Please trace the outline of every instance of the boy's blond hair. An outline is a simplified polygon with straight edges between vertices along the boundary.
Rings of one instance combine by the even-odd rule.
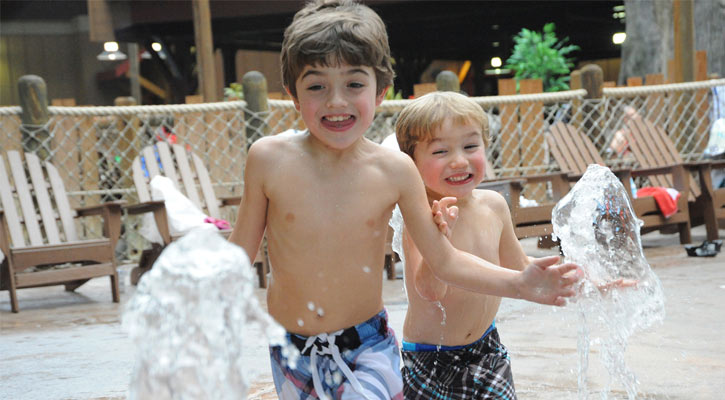
[[[462,94],[448,91],[449,92],[432,92],[414,100],[406,106],[400,113],[396,123],[396,139],[401,150],[413,158],[416,145],[421,142],[427,142],[433,140],[433,133],[441,127],[445,121],[450,119],[454,123],[461,124],[470,123],[480,128],[484,142],[487,146],[489,137],[489,126],[487,116],[481,107],[470,98]]]
[[[281,53],[281,60],[283,85],[287,87],[293,97],[297,97],[295,85],[297,79],[306,66],[337,66],[344,63],[353,66],[368,66],[374,69],[376,77],[376,93],[380,94],[384,89],[392,84],[394,73],[392,67],[388,38],[385,26],[379,16],[368,7],[351,0],[318,0],[310,2],[302,9],[296,13],[292,23],[285,30]]]

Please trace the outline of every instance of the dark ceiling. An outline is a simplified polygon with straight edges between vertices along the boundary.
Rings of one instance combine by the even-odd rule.
[[[614,6],[622,5],[624,1],[514,1],[453,1],[369,0],[363,2],[375,10],[387,25],[392,53],[398,63],[396,68],[412,68],[410,79],[433,59],[472,60],[475,68],[485,68],[492,56],[501,57],[505,62],[513,46],[512,37],[523,28],[541,30],[545,23],[554,21],[559,38],[568,37],[570,42],[582,48],[574,54],[576,61],[620,57],[620,49],[611,42],[612,33],[625,30],[623,20],[613,18]],[[284,29],[305,1],[246,1],[210,0],[215,47],[231,52],[241,49],[279,51]],[[194,41],[191,0],[159,0],[155,1],[110,1],[117,40],[121,42],[137,42],[148,45],[152,38],[184,46],[192,46]],[[3,0],[0,4],[0,19],[7,20],[65,18],[87,13],[86,1],[64,0],[42,0],[19,1]],[[404,80],[403,86],[410,86],[405,71],[398,71],[398,76]]]

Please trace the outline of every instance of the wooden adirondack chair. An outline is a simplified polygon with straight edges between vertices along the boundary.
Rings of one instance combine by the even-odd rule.
[[[40,159],[32,153],[25,153],[25,164],[17,151],[6,152],[10,174],[7,173],[4,157],[0,156],[0,247],[5,257],[0,267],[0,290],[9,290],[12,312],[19,312],[16,289],[64,284],[67,291],[73,291],[92,278],[106,276],[110,277],[112,300],[119,303],[119,286],[114,252],[121,228],[122,202],[114,202],[71,210],[63,182],[57,170],[50,162],[41,163]],[[104,220],[103,231],[105,238],[84,240],[78,239],[74,217],[101,215]],[[73,264],[69,268],[49,269],[36,267],[60,265]]]
[[[553,228],[551,221],[552,210],[558,200],[565,196],[569,189],[569,184],[566,173],[556,173],[511,177],[496,177],[492,166],[487,161],[486,168],[486,179],[477,188],[494,190],[502,194],[508,202],[516,235],[520,239],[530,237],[540,237],[539,247],[552,247],[557,244],[550,239]],[[527,207],[520,206],[520,196],[526,184],[539,184],[541,183],[550,183],[553,195],[553,202]]]
[[[663,216],[653,197],[632,198],[630,178],[634,176],[647,176],[657,184],[668,176],[670,180],[666,187],[672,187],[684,193],[689,186],[688,174],[682,165],[665,165],[654,168],[647,168],[632,170],[623,170],[613,171],[622,182],[631,200],[635,214],[644,222],[642,229],[643,233],[662,228],[674,227],[679,233],[681,243],[691,243],[689,210],[687,204],[687,196],[682,195],[679,200],[677,213],[668,218]],[[546,139],[552,154],[562,171],[569,172],[571,181],[577,181],[584,173],[589,164],[605,165],[604,161],[590,140],[573,126],[559,121],[551,127]]]
[[[628,139],[630,149],[640,166],[647,168],[661,168],[671,165],[682,165],[684,180],[678,179],[678,176],[658,176],[653,181],[657,186],[671,187],[684,186],[681,197],[688,200],[691,225],[696,226],[705,223],[708,241],[718,239],[719,220],[725,223],[725,188],[717,189],[713,187],[710,175],[712,168],[725,168],[725,161],[713,162],[708,161],[685,163],[665,130],[644,118],[634,118],[626,124],[630,135]],[[689,178],[687,171],[698,171],[699,183]]]
[[[164,201],[151,201],[150,181],[157,175],[163,175],[170,179],[180,191],[207,215],[217,219],[221,218],[220,207],[235,205],[240,205],[241,197],[237,197],[218,199],[215,193],[206,167],[200,157],[195,154],[186,151],[183,146],[176,144],[171,146],[164,142],[160,142],[153,146],[148,146],[141,150],[142,161],[140,156],[135,158],[132,165],[134,183],[138,193],[139,203],[125,207],[130,215],[152,212],[159,232],[164,244],[153,243],[151,248],[143,251],[138,266],[131,271],[131,283],[136,284],[143,273],[149,270],[164,248],[176,238],[171,236]],[[266,278],[269,269],[264,252],[260,251],[256,256],[254,262],[258,272],[260,287],[265,288],[267,283]],[[231,229],[218,231],[226,237],[231,233]]]

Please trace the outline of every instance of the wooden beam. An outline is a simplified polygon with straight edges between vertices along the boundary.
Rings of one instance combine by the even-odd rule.
[[[694,33],[694,7],[693,0],[674,0],[673,7],[674,47],[674,78],[675,82],[691,82],[695,80],[695,48]]]
[[[211,15],[209,7],[209,0],[192,0],[193,15],[196,52],[200,93],[206,102],[218,101],[217,97],[215,73],[215,66],[213,52],[213,45],[211,25]]]

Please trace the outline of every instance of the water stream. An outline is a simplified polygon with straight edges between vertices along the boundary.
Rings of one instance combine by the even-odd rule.
[[[168,246],[155,263],[152,269],[143,276],[134,295],[128,302],[123,317],[123,324],[136,348],[136,359],[129,391],[129,399],[233,399],[246,398],[249,382],[247,372],[242,364],[244,347],[248,340],[260,340],[245,335],[245,328],[255,325],[267,336],[269,343],[282,345],[289,362],[294,363],[298,354],[294,348],[286,346],[285,331],[261,307],[254,294],[254,274],[248,258],[241,248],[230,243],[214,231],[198,228]]]
[[[607,383],[601,395],[603,399],[607,398],[614,382],[623,385],[629,399],[635,399],[637,394],[637,380],[635,374],[626,366],[625,353],[630,336],[664,319],[665,311],[663,290],[660,281],[651,269],[643,253],[640,237],[640,222],[636,217],[624,187],[608,168],[597,165],[590,165],[586,172],[571,190],[556,206],[552,214],[554,235],[560,239],[565,261],[574,262],[582,266],[586,275],[579,285],[579,292],[573,301],[578,317],[578,354],[579,358],[578,399],[585,399],[590,395],[587,382],[590,348],[594,345],[599,347],[600,360],[608,373]],[[606,282],[614,282],[619,279],[636,281],[636,287],[605,287]]]

